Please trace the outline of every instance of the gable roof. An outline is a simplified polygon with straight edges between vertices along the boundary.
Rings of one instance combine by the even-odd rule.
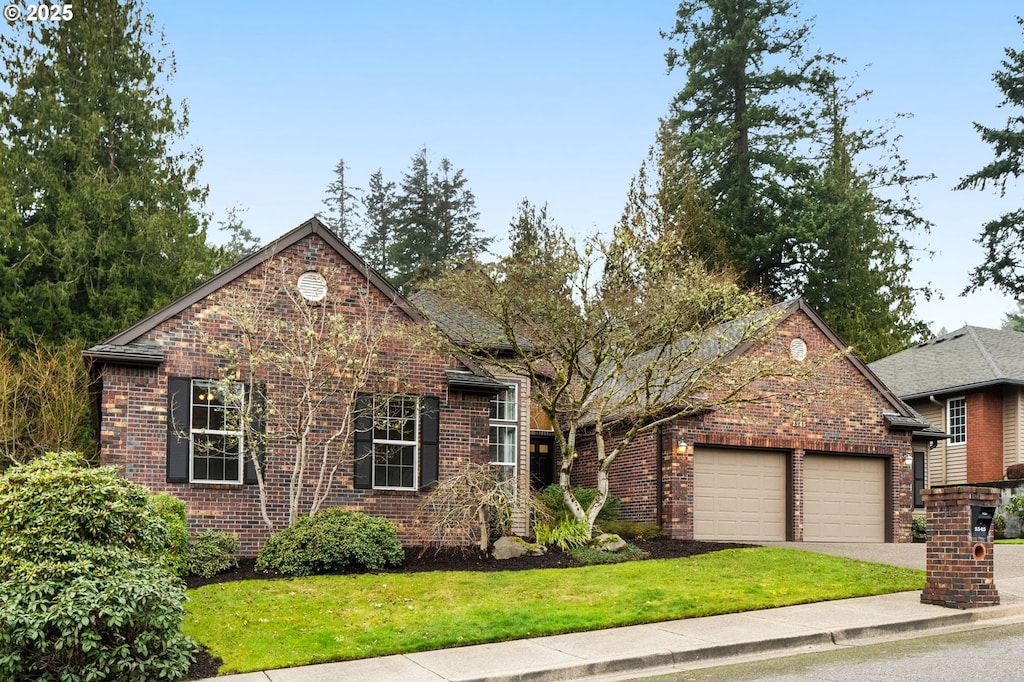
[[[129,344],[156,327],[161,323],[180,313],[260,264],[311,235],[318,236],[340,255],[350,266],[366,276],[369,282],[412,319],[418,322],[425,322],[421,313],[409,303],[394,286],[378,273],[315,217],[313,217],[262,248],[136,324],[86,352],[88,354],[103,347],[112,348]]]
[[[872,363],[871,368],[904,400],[957,392],[1000,384],[1024,384],[1024,333],[1020,332],[966,326],[955,331],[928,341]]]

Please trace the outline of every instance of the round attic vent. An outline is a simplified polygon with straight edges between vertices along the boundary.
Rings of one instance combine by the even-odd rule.
[[[791,357],[798,362],[802,362],[807,356],[807,344],[800,338],[795,338],[791,341],[789,350]]]
[[[299,276],[297,286],[301,296],[307,301],[312,303],[321,301],[326,297],[327,291],[327,283],[324,277],[320,273],[313,271],[308,271]]]

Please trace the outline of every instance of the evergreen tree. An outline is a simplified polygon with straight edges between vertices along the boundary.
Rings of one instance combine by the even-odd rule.
[[[164,43],[151,15],[135,0],[84,0],[74,5],[75,19],[61,22],[16,22],[11,33],[1,36],[4,68],[0,78],[0,139],[3,182],[10,187],[0,203],[11,202],[0,221],[0,256],[10,281],[0,306],[0,325],[9,337],[24,345],[36,335],[51,342],[75,337],[94,342],[109,336],[195,286],[214,266],[215,253],[206,244],[206,220],[199,211],[208,191],[195,180],[201,161],[198,151],[174,152],[187,127],[187,110],[175,107],[163,86],[174,73],[173,56],[163,56]]]
[[[398,199],[396,193],[396,186],[394,182],[384,180],[381,170],[379,169],[369,177],[367,193],[362,197],[364,216],[364,226],[361,250],[363,256],[371,266],[386,277],[391,278],[394,274],[391,255],[398,223]]]
[[[345,175],[348,168],[343,159],[340,159],[334,170],[335,178],[326,189],[327,195],[323,202],[328,208],[327,212],[319,215],[320,219],[341,239],[348,244],[354,244],[359,237],[358,230],[360,220],[359,211],[359,200],[356,195],[362,190],[347,183]]]
[[[545,261],[558,241],[557,235],[561,235],[561,230],[548,215],[548,208],[546,203],[538,209],[525,197],[519,205],[517,214],[510,223],[510,253],[513,260],[522,263],[541,263]]]
[[[980,170],[962,179],[955,189],[984,189],[990,184],[999,191],[1000,197],[1005,196],[1007,183],[1010,178],[1019,179],[1024,173],[1024,51],[1006,48],[1002,68],[993,74],[993,79],[1003,96],[1000,106],[1009,108],[1012,112],[1003,128],[991,128],[975,122],[974,126],[983,140],[994,147],[995,159]],[[990,284],[1012,296],[1024,297],[1024,207],[1008,212],[984,225],[977,241],[985,248],[985,261],[973,270],[967,292]],[[1017,22],[1024,29],[1024,18],[1018,17]]]
[[[927,333],[926,326],[913,317],[915,288],[908,282],[912,248],[894,217],[908,217],[921,222],[912,209],[892,215],[892,201],[884,201],[876,195],[872,180],[880,176],[877,168],[862,172],[856,167],[854,156],[878,145],[878,133],[848,130],[846,112],[847,102],[833,86],[823,118],[831,139],[821,173],[804,186],[801,204],[805,210],[797,219],[799,230],[816,236],[798,247],[804,282],[803,295],[837,334],[866,362],[890,355],[907,347],[914,339]]]
[[[226,217],[218,222],[219,230],[230,238],[225,244],[216,247],[218,270],[223,270],[250,255],[260,248],[260,239],[246,227],[240,214],[248,210],[235,205],[227,211]]]
[[[442,159],[436,172],[430,172],[426,148],[422,148],[413,158],[410,169],[403,177],[398,207],[399,229],[390,252],[391,263],[394,269],[393,282],[402,289],[407,289],[415,283],[433,278],[451,264],[470,259],[486,248],[491,239],[480,237],[476,222],[480,214],[476,211],[475,198],[461,169],[456,170],[447,158]]]
[[[794,295],[800,289],[794,271],[796,256],[793,249],[801,237],[793,232],[793,193],[810,176],[812,167],[799,151],[813,133],[814,119],[807,114],[802,93],[832,78],[826,66],[830,58],[819,55],[805,56],[808,26],[798,24],[794,4],[788,0],[682,0],[674,29],[661,35],[682,45],[670,48],[666,55],[669,71],[684,68],[688,80],[673,101],[664,125],[677,138],[676,145],[708,190],[721,235],[711,242],[729,244],[728,263],[716,263],[714,252],[705,259],[715,266],[733,266],[743,273],[747,284],[778,298]]]
[[[1005,318],[1001,326],[1002,330],[1006,330],[1024,332],[1024,303],[1018,303],[1017,310],[1014,312],[1010,312],[1006,313]]]

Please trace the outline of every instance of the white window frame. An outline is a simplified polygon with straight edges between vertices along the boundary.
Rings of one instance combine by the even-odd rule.
[[[967,408],[965,395],[953,398],[947,399],[946,404],[946,428],[951,437],[948,442],[951,445],[962,445],[967,443]],[[957,415],[957,423],[954,429],[954,409],[956,409]],[[954,403],[961,404],[954,408]]]
[[[373,489],[382,490],[417,490],[417,482],[419,478],[420,452],[420,401],[418,397],[405,395],[395,396],[374,396],[373,423],[373,450],[372,483]],[[389,448],[397,446],[401,448],[412,447],[413,456],[411,486],[401,486],[378,484],[378,448]],[[399,400],[412,405],[413,433],[413,439],[388,438],[392,429],[387,426],[383,427],[384,436],[380,438],[381,424],[388,424],[392,416],[390,407],[393,402]],[[406,417],[397,417],[404,420]]]
[[[197,388],[202,396],[213,396],[223,392],[224,383],[208,379],[192,379],[189,394],[189,479],[192,483],[231,484],[243,484],[245,444],[243,419],[244,407],[244,385],[239,382],[231,382],[230,386],[236,395],[233,400],[226,401],[220,400],[215,406],[209,398],[200,403],[195,402]],[[196,476],[196,444],[197,436],[219,436],[236,437],[238,441],[237,479],[222,479],[200,478]],[[225,411],[224,423],[229,425],[232,418],[230,414],[234,411],[237,428],[233,429],[226,428],[218,429],[195,428],[195,409],[198,407],[210,410],[217,409]],[[229,460],[226,450],[223,459]]]
[[[489,460],[492,466],[504,468],[502,478],[515,484],[517,477],[519,450],[519,384],[511,383],[494,395],[489,402]],[[503,433],[511,436],[511,442],[498,440],[497,433]],[[508,457],[509,445],[511,445],[511,462]]]

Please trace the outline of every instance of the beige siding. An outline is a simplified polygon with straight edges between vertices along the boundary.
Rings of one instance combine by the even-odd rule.
[[[1003,426],[1004,470],[1008,466],[1022,462],[1021,443],[1022,409],[1022,390],[1015,386],[1008,386],[1004,388],[1003,411]]]
[[[939,441],[937,446],[927,451],[926,456],[926,483],[928,487],[947,484],[948,470],[947,464],[948,458],[948,447],[944,439]],[[913,407],[924,417],[937,428],[944,431],[946,428],[944,407],[926,400],[914,404]],[[966,461],[964,453],[963,478],[966,479]]]

